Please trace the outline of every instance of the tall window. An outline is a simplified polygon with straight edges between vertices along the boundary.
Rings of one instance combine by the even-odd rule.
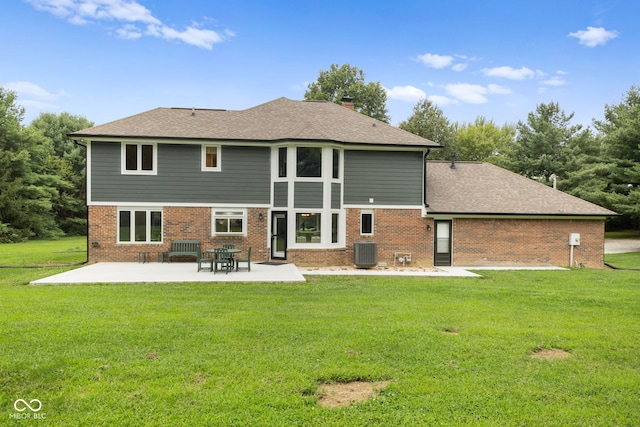
[[[332,238],[331,243],[338,243],[339,239],[339,214],[333,212],[332,217]]]
[[[131,143],[122,144],[122,173],[142,173],[144,174],[155,173],[155,168],[157,156],[156,147],[154,144]]]
[[[213,227],[213,235],[246,235],[246,210],[236,210],[217,209],[213,211],[212,219]]]
[[[220,158],[220,146],[216,145],[202,145],[202,171],[221,171]]]
[[[373,210],[362,210],[361,213],[361,222],[360,235],[373,235],[374,225]]]
[[[278,150],[278,177],[286,177],[287,175],[287,147],[280,147]]]
[[[123,243],[158,243],[162,242],[162,210],[152,209],[121,209],[118,214],[118,242]]]
[[[297,177],[321,177],[322,161],[322,148],[318,147],[297,147]]]
[[[321,213],[296,213],[296,243],[308,243],[321,244]]]
[[[332,177],[335,179],[339,179],[340,161],[340,151],[337,149],[333,149],[333,173]]]

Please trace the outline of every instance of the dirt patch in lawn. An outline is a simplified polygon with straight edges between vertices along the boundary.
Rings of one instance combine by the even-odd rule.
[[[550,348],[540,347],[534,351],[530,356],[534,358],[546,360],[550,360],[565,359],[571,357],[571,353],[565,350],[560,349],[556,348]]]
[[[331,408],[346,407],[356,403],[365,401],[372,398],[389,385],[390,381],[369,382],[365,381],[355,381],[346,383],[339,383],[321,384],[318,388],[319,397],[317,402],[322,406]]]

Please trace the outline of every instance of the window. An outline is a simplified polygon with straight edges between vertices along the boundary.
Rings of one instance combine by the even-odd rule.
[[[287,147],[280,147],[278,150],[278,177],[286,177],[287,175]]]
[[[156,144],[128,143],[124,143],[122,146],[122,173],[127,174],[156,174],[157,154]]]
[[[246,210],[231,210],[217,209],[213,211],[212,220],[213,225],[212,228],[213,232],[212,235],[246,235]]]
[[[118,212],[118,243],[162,243],[162,211],[155,208],[153,209],[123,209]]]
[[[373,221],[373,211],[369,210],[367,211],[361,211],[361,222],[360,235],[372,235],[374,230]]]
[[[220,146],[216,145],[202,145],[202,163],[201,167],[202,171],[221,171],[220,160]]]
[[[297,177],[321,177],[322,161],[322,148],[318,147],[297,147]]]
[[[339,179],[340,159],[340,151],[337,149],[333,149],[333,173],[332,177],[335,179]]]
[[[321,213],[296,213],[296,243],[306,243],[321,244]]]
[[[338,243],[339,235],[339,214],[333,212],[332,217],[332,238],[331,243]]]

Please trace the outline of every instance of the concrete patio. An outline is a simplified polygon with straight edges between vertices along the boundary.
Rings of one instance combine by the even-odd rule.
[[[276,265],[269,265],[257,263],[251,263],[251,273],[245,270],[226,274],[224,272],[198,271],[195,263],[95,263],[62,273],[31,282],[32,285],[61,284],[115,283],[207,282],[306,282],[305,275],[359,275],[431,277],[480,277],[464,268],[452,267],[446,267],[435,269],[358,269],[337,267],[321,268],[298,268],[295,264],[287,263]]]

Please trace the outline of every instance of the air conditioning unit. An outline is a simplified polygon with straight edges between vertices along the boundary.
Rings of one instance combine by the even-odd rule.
[[[358,267],[373,267],[377,265],[377,243],[371,242],[354,242],[354,264]]]

